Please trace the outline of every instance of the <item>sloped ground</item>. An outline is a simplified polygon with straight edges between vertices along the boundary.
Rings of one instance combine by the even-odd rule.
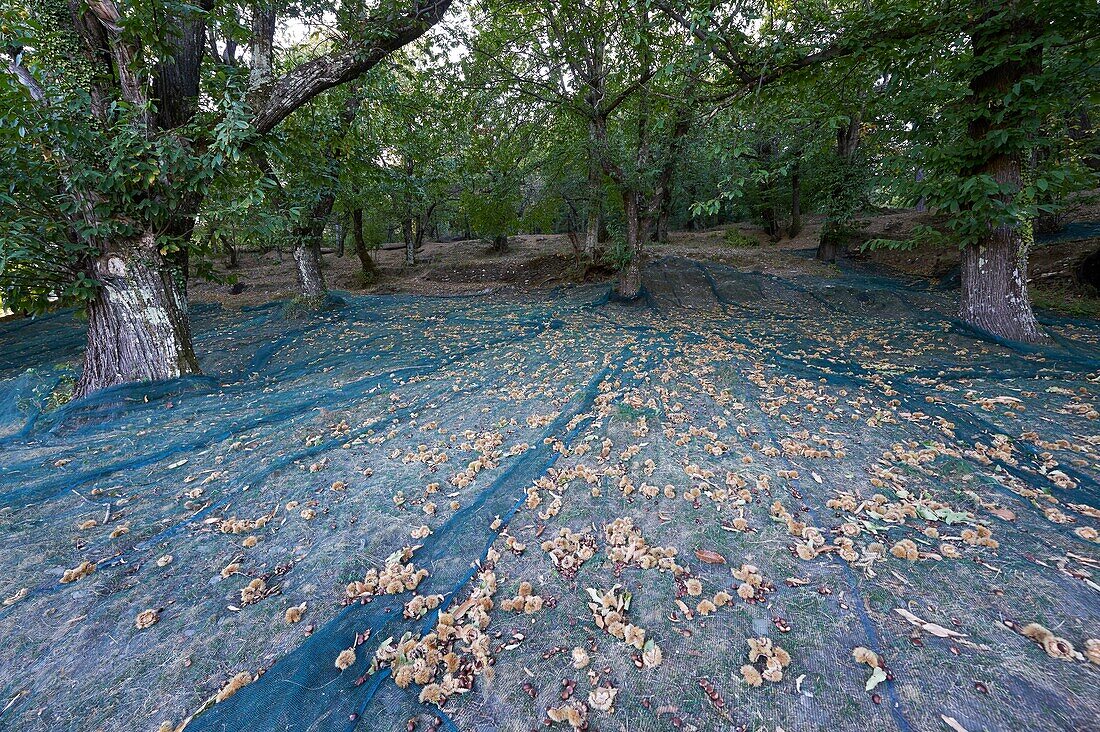
[[[237,312],[197,308],[198,347],[209,377],[121,391],[40,413],[79,345],[80,326],[66,316],[0,325],[0,598],[0,728],[32,730],[198,730],[443,729],[766,730],[941,730],[1034,730],[1099,729],[1100,600],[1098,379],[1100,326],[1053,320],[1054,346],[1022,351],[975,337],[951,319],[952,294],[849,273],[827,280],[756,273],[672,257],[649,265],[643,302],[608,302],[606,286],[467,297],[360,296],[313,319],[287,319],[278,304]]]
[[[497,253],[480,240],[426,241],[418,254],[418,264],[410,269],[404,265],[404,250],[394,243],[372,253],[380,277],[366,286],[362,281],[359,261],[349,249],[342,257],[326,249],[322,263],[331,288],[370,294],[405,293],[435,295],[475,294],[501,290],[527,291],[568,284],[609,280],[613,274],[610,267],[582,269],[565,234],[524,234],[511,237],[509,251]],[[695,231],[672,231],[666,244],[651,243],[647,248],[652,258],[675,256],[716,262],[743,272],[758,272],[785,277],[836,277],[837,268],[813,260],[823,217],[809,215],[797,237],[771,241],[759,226],[743,223]],[[1082,282],[1082,262],[1090,256],[1100,259],[1100,204],[1092,203],[1076,209],[1064,231],[1040,238],[1029,252],[1029,283],[1033,302],[1042,309],[1091,318],[1100,317],[1100,284],[1094,263]],[[908,209],[884,210],[862,214],[859,229],[840,267],[864,266],[906,277],[917,277],[937,281],[958,277],[959,249],[948,246],[919,245],[909,249],[860,251],[859,244],[870,239],[910,240],[916,225],[943,226],[941,217]],[[213,262],[213,271],[223,282],[192,279],[189,296],[195,302],[215,302],[235,309],[293,297],[299,292],[293,260],[289,254],[241,251],[239,268],[227,269],[224,263]],[[737,233],[745,246],[731,245],[726,236],[732,230]]]

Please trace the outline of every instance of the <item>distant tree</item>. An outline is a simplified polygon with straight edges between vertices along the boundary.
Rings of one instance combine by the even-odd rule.
[[[596,255],[605,182],[608,178],[618,191],[622,217],[622,237],[613,257],[621,272],[615,288],[622,297],[634,298],[639,294],[645,244],[652,239],[660,212],[668,199],[679,148],[695,118],[696,69],[701,57],[682,28],[653,23],[648,4],[631,0],[572,0],[516,4],[506,0],[488,0],[475,8],[480,28],[473,50],[494,69],[500,82],[574,118],[586,131],[587,202],[584,251],[590,258]]]

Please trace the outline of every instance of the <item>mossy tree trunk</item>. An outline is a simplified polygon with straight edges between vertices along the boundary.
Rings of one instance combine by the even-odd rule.
[[[642,210],[640,197],[637,192],[628,190],[623,193],[626,244],[628,259],[620,271],[616,286],[616,292],[621,298],[634,299],[641,293],[641,276],[643,265],[645,239],[648,235],[648,218]]]
[[[988,151],[983,159],[966,174],[988,176],[999,185],[999,200],[1006,205],[1024,188],[1024,154],[997,142],[1005,130],[1025,123],[1026,105],[1017,103],[1016,109],[1005,109],[1005,99],[1011,96],[1011,91],[1042,71],[1042,48],[1034,45],[1020,58],[1008,57],[991,64],[981,62],[988,57],[994,57],[1007,47],[1025,47],[1035,38],[1036,30],[1027,16],[1025,3],[1015,3],[1010,17],[994,26],[979,21],[971,40],[977,68],[981,69],[971,80],[971,101],[977,108],[968,128],[968,135],[978,150]],[[1034,315],[1028,293],[1028,252],[1032,242],[1032,224],[991,223],[962,253],[960,318],[969,324],[1003,338],[1032,343],[1046,339]]]
[[[859,148],[862,112],[851,115],[847,124],[840,126],[837,130],[836,164],[838,168],[833,180],[832,189],[828,191],[830,212],[822,225],[816,257],[819,261],[832,263],[843,253],[846,245],[847,227],[845,219],[849,216],[848,212],[855,207],[851,203],[859,193],[850,189],[852,182],[848,171],[854,163]]]
[[[365,282],[373,282],[379,275],[378,269],[366,245],[363,227],[363,212],[361,208],[354,208],[351,213],[354,248],[361,265],[362,276]]]
[[[310,212],[308,219],[295,229],[295,244],[293,255],[296,265],[301,297],[310,305],[317,306],[324,302],[327,293],[327,289],[322,269],[321,248],[321,241],[326,223],[335,202],[335,195],[329,191],[315,203]]]

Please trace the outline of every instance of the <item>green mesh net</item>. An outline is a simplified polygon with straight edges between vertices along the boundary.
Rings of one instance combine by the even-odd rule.
[[[1053,343],[1024,349],[971,332],[951,316],[955,293],[848,271],[831,280],[787,279],[667,258],[646,268],[645,298],[633,305],[610,301],[605,286],[456,298],[346,296],[344,305],[306,320],[287,319],[279,304],[240,312],[196,307],[194,330],[206,377],[118,389],[58,407],[54,389],[71,377],[83,330],[69,314],[0,325],[0,600],[0,728],[23,730],[535,730],[1100,730],[1100,600],[1098,379],[1100,326],[1063,319],[1045,321]]]

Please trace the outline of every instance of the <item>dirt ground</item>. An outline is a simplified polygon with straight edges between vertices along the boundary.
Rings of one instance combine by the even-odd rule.
[[[382,277],[365,288],[360,280],[358,259],[349,251],[342,257],[327,249],[323,257],[327,283],[331,289],[373,294],[405,293],[435,295],[470,294],[499,289],[530,290],[612,278],[609,268],[581,271],[568,239],[564,234],[511,236],[509,251],[499,254],[477,239],[446,242],[427,241],[418,253],[418,264],[411,268],[405,266],[403,249],[378,249],[372,254]],[[650,258],[673,255],[716,262],[742,270],[780,275],[803,274],[834,276],[835,272],[805,256],[804,250],[815,246],[817,225],[810,223],[798,238],[768,243],[760,228],[742,224],[737,229],[763,242],[759,248],[736,248],[725,243],[726,226],[697,232],[672,232],[668,244],[650,246]],[[238,268],[214,267],[218,277],[232,277],[245,286],[234,295],[232,284],[195,280],[190,297],[197,302],[216,302],[229,307],[249,306],[292,297],[298,292],[294,262],[289,253],[241,252]]]
[[[403,249],[378,249],[373,255],[382,277],[365,288],[360,280],[358,259],[349,251],[342,257],[327,249],[323,259],[329,288],[357,293],[451,295],[503,290],[527,291],[611,278],[610,268],[580,269],[566,235],[520,235],[512,237],[509,251],[496,254],[482,240],[427,241],[419,252],[416,267],[405,267]],[[799,236],[771,242],[759,227],[743,224],[698,231],[671,232],[669,243],[649,246],[648,257],[678,256],[722,264],[744,272],[759,272],[778,276],[815,275],[827,278],[838,276],[837,268],[813,260],[820,229],[820,217],[809,217]],[[1100,238],[1089,237],[1039,244],[1031,251],[1030,272],[1034,300],[1041,306],[1079,315],[1100,316],[1100,302],[1094,289],[1080,286],[1074,269],[1083,258],[1100,249]],[[230,271],[220,264],[214,268],[219,277],[236,279],[237,285],[195,280],[190,297],[197,302],[217,302],[226,307],[244,307],[292,297],[298,292],[293,260],[289,253],[240,252],[240,266]],[[872,270],[938,280],[951,276],[959,262],[959,251],[948,247],[919,247],[909,250],[860,251],[854,242],[840,265],[870,266]],[[863,216],[861,239],[907,239],[916,224],[936,224],[934,215],[907,210]],[[734,229],[757,242],[757,246],[733,246],[726,241],[727,229]],[[1088,208],[1078,214],[1100,221],[1100,211]]]

